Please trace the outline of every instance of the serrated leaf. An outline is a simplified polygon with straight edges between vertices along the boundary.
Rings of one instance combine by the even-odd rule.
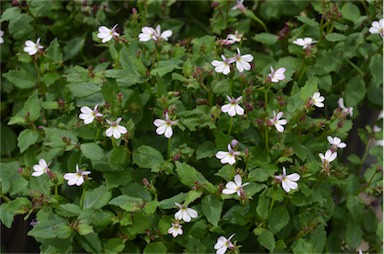
[[[289,223],[290,219],[289,213],[288,213],[287,209],[283,206],[279,206],[274,208],[268,218],[268,227],[270,231],[274,234],[278,233],[279,232]]]
[[[155,166],[163,162],[164,161],[163,156],[159,151],[152,147],[145,145],[143,145],[133,151],[132,156],[133,162],[142,168],[155,168]]]
[[[29,96],[23,107],[16,115],[12,117],[8,123],[8,125],[18,124],[25,123],[25,117],[27,117],[28,116],[31,121],[35,121],[41,117],[40,112],[41,108],[40,105],[40,101],[38,97],[37,92],[35,92]]]
[[[252,37],[253,41],[254,40],[262,43],[268,45],[272,45],[276,43],[278,41],[279,37],[276,35],[268,33],[259,33]]]
[[[197,182],[201,187],[205,189],[210,193],[216,193],[217,189],[208,181],[206,179],[203,175],[194,168],[191,166],[185,163],[181,163],[177,161],[176,162],[176,171],[179,178],[181,182],[182,183],[187,186],[192,187],[196,184],[194,183]]]
[[[202,200],[202,209],[203,213],[209,222],[214,226],[218,226],[218,223],[220,220],[223,205],[223,201],[218,199],[216,196],[210,195],[206,195]]]
[[[333,42],[342,41],[346,39],[347,37],[345,35],[337,33],[329,33],[331,34],[327,34],[325,38],[329,41]]]
[[[151,243],[147,245],[144,249],[143,253],[146,254],[154,253],[153,254],[167,253],[167,249],[165,245],[161,242],[151,242]]]
[[[11,70],[8,72],[3,74],[4,77],[17,87],[21,89],[25,89],[32,88],[34,87],[36,83],[37,77],[21,69],[22,70]]]
[[[111,205],[119,206],[121,208],[126,211],[131,212],[139,211],[140,210],[143,203],[143,201],[141,198],[131,197],[127,195],[121,195],[117,197],[112,199],[108,204]]]
[[[95,143],[85,143],[80,145],[80,149],[84,156],[89,159],[92,160],[99,160],[103,159],[104,155],[104,151],[103,150],[100,146]]]
[[[254,231],[254,233],[257,237],[258,242],[264,247],[268,249],[272,253],[275,247],[275,239],[272,233],[269,231],[263,228],[256,228]]]
[[[298,16],[297,19],[303,23],[309,25],[307,26],[315,27],[319,27],[319,23],[313,19],[309,18],[305,16]]]
[[[26,150],[32,145],[35,144],[39,137],[39,134],[35,131],[28,129],[24,130],[19,134],[19,135],[17,139],[18,141],[18,146],[20,150],[20,153],[22,153]]]
[[[88,190],[85,193],[84,198],[83,209],[89,208],[93,208],[96,209],[101,208],[108,204],[109,201],[112,197],[112,193],[103,185],[100,186],[94,189]]]

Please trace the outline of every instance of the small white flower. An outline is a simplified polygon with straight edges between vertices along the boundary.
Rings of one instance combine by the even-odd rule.
[[[117,24],[111,29],[107,28],[109,27],[104,26],[100,26],[98,29],[99,33],[97,35],[98,38],[102,39],[102,43],[104,43],[110,41],[114,36],[118,37],[119,35],[116,31],[116,27],[118,26]]]
[[[1,29],[0,31],[0,44],[3,44],[4,43],[4,39],[3,38],[4,33]]]
[[[246,8],[243,3],[245,1],[243,0],[236,0],[236,3],[234,7],[232,7],[232,10],[236,10],[237,9],[243,12],[247,9]]]
[[[286,170],[284,166],[283,169],[283,174],[281,175],[275,176],[275,179],[281,182],[282,184],[283,189],[288,193],[291,191],[289,190],[297,189],[298,185],[296,182],[297,181],[300,179],[300,175],[296,173],[290,174],[291,175],[286,175]]]
[[[220,159],[221,163],[224,164],[228,164],[232,165],[236,163],[236,156],[239,156],[240,154],[240,152],[236,151],[232,148],[230,144],[228,144],[228,152],[220,151],[219,151],[215,154],[216,158]]]
[[[343,98],[339,98],[338,103],[339,108],[341,108],[343,113],[343,114],[347,115],[349,114],[352,118],[353,114],[353,107],[345,107],[344,103],[344,99]]]
[[[224,60],[222,61],[215,60],[210,63],[215,67],[215,71],[219,73],[224,73],[222,74],[227,75],[230,71],[230,64],[234,62],[234,59],[232,58],[227,58],[223,55],[221,55],[221,58]]]
[[[170,138],[173,134],[172,125],[174,125],[178,122],[177,120],[173,121],[169,119],[169,117],[168,113],[166,113],[165,118],[165,120],[159,119],[154,120],[153,124],[157,127],[156,132],[159,135],[163,135],[163,133],[166,138]]]
[[[30,55],[32,55],[31,56],[36,54],[38,50],[43,49],[44,47],[40,45],[40,38],[38,38],[35,44],[32,40],[27,40],[25,43],[24,51]]]
[[[237,54],[235,54],[234,58],[236,62],[236,66],[239,72],[243,72],[245,70],[249,70],[251,69],[251,65],[248,63],[251,62],[253,60],[253,56],[249,54],[244,55],[242,56],[239,49],[237,47]]]
[[[84,181],[84,176],[89,174],[92,172],[88,171],[84,171],[80,170],[78,164],[76,164],[76,173],[67,173],[63,176],[65,180],[69,181],[68,182],[68,185],[71,186],[77,184],[75,185],[80,186]]]
[[[244,109],[242,108],[238,105],[242,98],[242,96],[238,97],[237,99],[233,98],[232,98],[227,95],[227,98],[230,103],[222,106],[221,109],[221,110],[223,113],[227,113],[232,117],[236,115],[244,115]]]
[[[155,36],[156,30],[151,27],[143,27],[141,31],[141,32],[143,32],[138,35],[139,39],[139,41],[148,41],[152,39],[156,40],[154,39],[156,38]]]
[[[322,153],[319,153],[319,156],[321,159],[324,167],[328,166],[330,162],[334,161],[336,159],[337,155],[337,153],[335,152],[330,151],[332,150],[327,150],[324,156]]]
[[[316,107],[320,108],[324,107],[324,103],[323,102],[325,99],[326,98],[319,93],[320,92],[315,92],[311,98],[311,104],[316,106]]]
[[[217,240],[217,242],[214,246],[214,249],[216,249],[216,254],[224,254],[226,252],[227,248],[234,249],[235,247],[231,240],[235,234],[232,234],[227,240],[224,236],[220,236]]]
[[[173,237],[176,237],[178,235],[182,235],[183,233],[182,227],[179,223],[179,221],[174,222],[176,223],[172,223],[172,227],[168,229],[168,234],[172,234]]]
[[[271,82],[277,83],[278,82],[285,79],[284,71],[285,73],[286,69],[284,68],[280,68],[275,71],[274,70],[272,66],[270,66],[271,73],[269,74],[268,75],[269,78]]]
[[[175,218],[177,220],[183,220],[186,222],[190,222],[191,220],[191,218],[196,218],[198,217],[198,213],[196,210],[189,208],[186,206],[182,205],[178,203],[175,203],[176,206],[179,207],[180,210],[177,212],[176,211]]]
[[[237,193],[237,194],[240,198],[242,191],[243,193],[243,187],[247,185],[249,185],[249,183],[246,183],[242,184],[242,180],[240,175],[238,173],[234,178],[234,182],[232,181],[228,182],[225,187],[227,187],[221,191],[223,192],[221,193],[226,194],[232,194]]]
[[[369,32],[372,34],[380,34],[380,35],[383,39],[384,35],[384,19],[380,19],[379,21],[375,21],[372,23],[372,27],[369,28]]]
[[[115,139],[119,139],[121,136],[121,134],[125,134],[127,133],[127,129],[124,127],[119,125],[120,121],[122,120],[122,118],[118,118],[115,122],[109,121],[111,120],[106,120],[109,125],[111,125],[111,127],[106,130],[106,136],[111,137],[112,135]]]
[[[277,130],[277,131],[282,132],[284,131],[284,127],[281,125],[285,125],[287,124],[287,120],[283,119],[280,120],[283,114],[283,112],[279,112],[277,115],[275,111],[273,111],[274,116],[273,118],[268,120],[268,125],[274,125]]]
[[[160,39],[160,38],[165,40],[168,41],[168,38],[172,36],[172,31],[170,30],[165,30],[165,31],[161,33],[161,27],[159,24],[156,28],[156,32],[155,34],[157,38],[155,39],[156,41]]]
[[[102,114],[98,112],[98,105],[96,105],[93,110],[86,106],[81,107],[81,109],[80,109],[82,113],[79,116],[80,119],[84,120],[85,125],[86,124],[88,124],[92,123],[95,117],[100,117],[104,116]]]
[[[155,29],[151,27],[143,27],[141,31],[142,33],[139,34],[139,41],[148,41],[152,39],[156,41],[158,41],[160,38],[165,40],[168,41],[168,38],[172,36],[172,32],[171,30],[167,30],[161,33],[161,27],[159,24]]]
[[[327,136],[327,138],[329,142],[332,146],[331,150],[332,149],[337,150],[335,149],[340,148],[342,149],[346,147],[347,146],[346,143],[342,142],[341,143],[341,139],[337,137],[334,137],[334,138],[330,136]]]
[[[45,173],[49,173],[47,172],[51,169],[48,168],[49,162],[48,165],[44,159],[40,159],[39,162],[40,163],[33,166],[34,173],[33,171],[32,176],[38,177],[39,176],[43,175]]]
[[[309,47],[311,47],[312,43],[313,44],[317,42],[313,40],[313,39],[309,37],[305,37],[303,40],[303,38],[299,38],[293,41],[293,43],[299,46],[302,46],[304,50],[305,49]]]
[[[227,40],[231,43],[229,44],[235,44],[233,43],[240,42],[242,40],[243,36],[243,34],[239,34],[237,30],[236,29],[235,34],[228,34],[226,40]]]

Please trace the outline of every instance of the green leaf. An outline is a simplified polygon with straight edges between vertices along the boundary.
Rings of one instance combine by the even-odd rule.
[[[91,160],[99,160],[103,159],[104,155],[104,151],[103,150],[100,146],[95,143],[85,143],[80,145],[80,149],[85,157]]]
[[[40,105],[40,101],[37,94],[37,91],[35,92],[29,96],[23,107],[16,115],[12,117],[8,123],[8,125],[18,124],[25,123],[25,117],[28,116],[31,121],[35,121],[41,117],[40,112],[41,108]]]
[[[188,206],[191,203],[202,196],[203,193],[200,191],[192,190],[187,193],[187,197],[185,198],[184,205]]]
[[[59,63],[63,61],[63,55],[60,49],[61,49],[60,44],[59,46],[58,40],[56,37],[50,44],[50,46],[46,49],[45,53],[46,52],[47,57],[51,59],[55,62]]]
[[[117,197],[112,199],[108,204],[118,206],[124,210],[130,212],[135,212],[140,210],[143,203],[143,200],[140,198],[132,197],[125,195],[121,195]]]
[[[361,76],[357,75],[357,76],[350,78],[348,83],[346,84],[345,93],[345,103],[350,107],[354,107],[364,99],[366,93],[366,89],[364,80]]]
[[[352,3],[348,2],[346,2],[342,7],[341,9],[342,17],[350,21],[355,22],[358,20],[361,15],[360,11],[358,7]]]
[[[25,38],[31,36],[31,31],[33,31],[33,28],[31,24],[33,23],[33,19],[29,14],[25,13],[21,13],[15,17],[10,20],[8,27],[9,34],[12,34],[15,39],[19,39],[20,40]],[[27,53],[22,53],[28,56]]]
[[[87,235],[91,233],[94,233],[93,228],[93,227],[87,224],[82,223],[80,222],[77,227],[78,231],[80,235]]]
[[[119,253],[123,251],[125,247],[125,245],[123,239],[117,238],[109,238],[107,242],[103,244],[104,248],[104,253]]]
[[[347,37],[345,35],[337,33],[329,33],[331,34],[327,34],[325,37],[327,40],[332,42],[341,41],[345,40]]]
[[[360,244],[362,240],[363,234],[363,232],[358,222],[351,218],[350,217],[347,221],[347,224],[345,233],[346,241],[347,245],[354,249],[358,247]]]
[[[199,145],[196,151],[196,159],[200,160],[201,159],[205,158],[209,158],[215,155],[216,151],[217,153],[216,144],[212,141],[205,141]]]
[[[309,25],[307,26],[315,27],[319,27],[319,23],[316,21],[305,16],[297,16],[297,19],[303,23]]]
[[[166,60],[160,61],[157,68],[151,69],[153,70],[149,73],[153,76],[157,76],[162,77],[166,74],[171,72],[175,69],[180,69],[182,68],[178,66],[183,62],[181,60],[177,59],[174,59],[170,60]]]
[[[14,7],[6,8],[1,16],[1,21],[8,21],[20,15],[21,11],[19,7],[17,6]]]
[[[86,252],[93,253],[101,253],[102,251],[102,249],[101,242],[97,233],[92,233],[84,236],[76,236],[76,239],[78,243]]]
[[[383,71],[382,73],[383,67],[383,56],[379,54],[374,54],[371,58],[368,66],[369,66],[370,73],[372,76],[372,80],[375,88],[382,90],[380,87],[383,83]]]
[[[276,43],[278,41],[279,37],[276,35],[268,33],[259,33],[252,37],[253,41],[254,40],[262,43],[268,45],[272,45]]]
[[[19,163],[15,161],[11,162],[3,163],[0,163],[0,184],[2,193],[8,193],[12,196],[18,194],[24,195],[27,196],[29,191],[28,192],[27,186],[28,188],[28,182],[24,177],[19,174],[16,173],[18,168],[19,168]]]
[[[78,205],[69,203],[65,204],[62,204],[57,207],[55,211],[55,212],[61,216],[66,217],[76,217],[81,213],[81,209]]]
[[[294,254],[310,253],[314,253],[313,245],[309,242],[308,241],[301,238],[297,240],[292,244],[292,250]]]
[[[257,228],[253,231],[257,238],[258,242],[264,247],[268,249],[272,253],[275,247],[275,239],[272,233],[269,231],[263,228]]]
[[[112,197],[112,195],[110,191],[103,185],[91,190],[88,190],[85,192],[84,199],[83,209],[90,208],[94,208],[96,209],[101,208],[108,204],[108,202]]]
[[[37,79],[37,77],[29,73],[22,69],[20,70],[11,70],[8,72],[3,74],[4,77],[17,87],[21,89],[25,89],[32,88],[34,87]]]
[[[147,245],[144,249],[143,253],[145,254],[156,253],[167,253],[167,249],[165,245],[161,242],[151,242],[151,243]]]
[[[218,223],[220,220],[223,205],[223,201],[218,199],[216,196],[210,195],[208,195],[203,197],[202,202],[202,210],[209,223],[211,223],[214,227],[218,226]]]
[[[162,200],[160,202],[159,208],[162,209],[168,209],[175,208],[175,202],[180,203],[182,203],[185,198],[186,198],[187,194],[188,193],[180,193],[170,198]]]
[[[290,218],[289,214],[287,210],[284,206],[279,206],[274,208],[268,218],[268,227],[270,231],[274,234],[278,233],[279,232],[289,223],[290,219]]]
[[[71,144],[76,144],[78,143],[78,139],[75,134],[69,131],[61,129],[53,128],[44,128],[46,140],[45,139],[44,145],[53,148],[62,148],[66,147],[66,144],[63,139],[65,139],[71,142]]]
[[[59,106],[58,102],[54,101],[46,101],[42,103],[42,107],[45,109],[49,110],[54,109],[59,109]]]
[[[325,245],[327,241],[327,233],[324,227],[324,225],[318,225],[315,230],[311,233],[310,237],[314,250],[315,253],[323,253]]]
[[[13,130],[7,126],[2,122],[1,121],[0,130],[0,134],[1,132],[0,139],[1,145],[0,150],[2,155],[6,155],[9,157],[10,157],[12,152],[13,152],[17,145],[17,137]]]
[[[27,198],[23,197],[19,197],[9,202],[5,202],[1,204],[0,209],[0,218],[2,222],[6,227],[10,228],[12,225],[13,220],[15,215],[19,214],[23,214],[27,213],[28,210],[32,208],[32,204],[30,200]]]
[[[256,211],[257,215],[262,219],[260,220],[265,220],[268,216],[269,209],[270,199],[266,196],[268,189],[267,189],[263,191],[263,192],[259,197],[258,203],[256,209]]]
[[[177,161],[176,162],[176,171],[181,183],[189,187],[191,187],[195,186],[195,182],[198,182],[198,185],[202,187],[208,191],[210,193],[216,193],[217,191],[216,187],[214,186],[208,181],[205,178],[200,172],[196,171],[196,169],[189,165],[185,163],[181,163]]]
[[[144,168],[155,168],[156,165],[161,163],[164,162],[163,156],[159,151],[152,147],[146,145],[142,145],[133,151],[132,158],[134,163],[138,165],[139,167]]]
[[[301,99],[305,102],[312,97],[314,93],[318,91],[317,83],[316,79],[312,78],[310,79],[309,79],[301,89],[300,91],[300,95]]]
[[[64,47],[63,52],[64,50],[64,60],[67,60],[72,58],[79,54],[84,46],[85,42],[85,38],[83,38],[75,37],[67,42],[67,43]]]
[[[121,146],[113,148],[111,154],[109,158],[109,164],[117,164],[123,166],[127,166],[130,162],[130,158],[131,154],[129,149],[127,147],[123,146]]]
[[[132,181],[131,175],[125,171],[117,171],[113,172],[103,172],[103,175],[105,180],[107,184],[107,188],[109,189],[127,185],[128,183]]]
[[[121,192],[126,195],[132,197],[136,197],[141,199],[145,201],[151,201],[152,199],[152,197],[149,191],[145,188],[143,184],[140,184],[136,182],[132,182],[134,183],[130,183],[125,187],[120,188]]]
[[[95,84],[91,82],[82,82],[80,83],[72,83],[68,85],[67,86],[74,97],[78,98],[85,97],[89,96],[98,92],[101,91],[101,88]]]
[[[20,153],[22,153],[26,150],[32,145],[35,144],[39,137],[39,134],[35,131],[28,129],[24,129],[19,135],[17,141],[18,139],[18,146],[20,150]]]

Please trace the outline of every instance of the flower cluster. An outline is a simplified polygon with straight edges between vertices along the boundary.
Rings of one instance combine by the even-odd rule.
[[[249,54],[242,55],[238,47],[237,49],[237,53],[232,57],[228,58],[223,55],[221,55],[222,61],[215,60],[210,63],[215,67],[215,71],[219,73],[224,73],[222,74],[227,75],[230,71],[230,66],[232,63],[236,63],[236,68],[237,68],[239,72],[243,72],[245,70],[250,70],[252,66],[248,63],[253,61],[253,56]]]
[[[228,34],[226,38],[221,40],[220,40],[219,44],[224,45],[229,45],[237,43],[235,42],[240,42],[243,38],[243,34],[239,34],[237,30],[236,30],[234,34]]]
[[[191,221],[191,218],[197,218],[199,213],[195,210],[187,207],[187,206],[179,204],[180,203],[175,203],[175,204],[180,210],[174,214],[175,221],[172,224],[171,228],[168,229],[168,233],[175,237],[178,235],[182,235],[183,233],[182,226],[180,223],[181,219],[182,220],[187,223]]]

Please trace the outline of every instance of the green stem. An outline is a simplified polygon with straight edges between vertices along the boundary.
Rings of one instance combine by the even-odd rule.
[[[266,126],[265,129],[265,146],[267,151],[269,152],[269,141],[268,130],[268,126]]]
[[[116,148],[115,138],[112,136],[111,139],[113,147],[114,148]]]
[[[171,136],[168,140],[167,145],[167,159],[170,159],[171,149],[171,138],[172,140]]]
[[[83,208],[84,202],[84,198],[86,190],[85,184],[83,184],[83,188],[82,193],[80,200],[80,206],[82,210]]]
[[[231,133],[233,125],[233,117],[230,117],[230,122],[228,131],[228,135],[231,135]]]
[[[269,209],[269,213],[267,214],[271,214],[271,212],[274,206],[275,198],[275,194],[273,194],[272,202],[271,203]]]
[[[346,57],[346,61],[359,73],[363,78],[364,76],[364,72],[356,65],[348,59]]]
[[[366,186],[364,187],[360,190],[359,190],[357,194],[358,194],[366,190],[370,185],[375,176],[378,172],[379,171],[375,171],[374,175],[373,173],[372,175]]]
[[[33,60],[35,69],[36,69],[37,75],[37,86],[40,91],[40,92],[43,97],[45,102],[46,97],[45,92],[45,88],[44,84],[41,83],[41,77],[39,68],[37,64],[37,60],[34,56]]]
[[[55,187],[55,197],[57,200],[58,196],[58,185],[56,182]]]
[[[1,194],[1,198],[6,202],[7,202],[7,203],[11,201],[5,194]]]

